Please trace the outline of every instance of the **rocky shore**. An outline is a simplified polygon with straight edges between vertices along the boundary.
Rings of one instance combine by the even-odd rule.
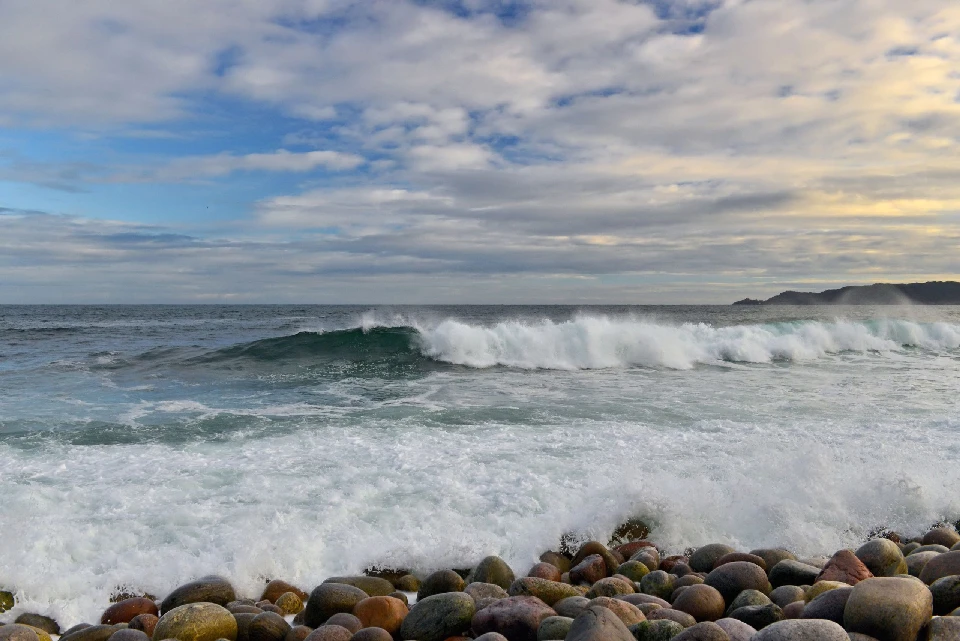
[[[799,558],[781,547],[740,551],[723,544],[708,544],[679,555],[664,556],[641,521],[633,520],[622,525],[607,544],[596,541],[573,545],[567,539],[557,551],[548,551],[521,577],[500,557],[488,556],[472,569],[445,569],[428,575],[378,568],[357,576],[331,577],[308,592],[280,579],[269,580],[259,598],[242,598],[227,579],[211,575],[181,586],[159,600],[151,595],[117,594],[97,622],[78,624],[64,631],[50,616],[22,612],[0,627],[0,641],[96,641],[392,641],[560,641],[918,641],[960,641],[960,536],[951,526],[940,526],[911,541],[891,531],[868,541],[855,550],[843,549],[829,557]],[[14,586],[4,586],[0,576],[0,613],[18,611]]]

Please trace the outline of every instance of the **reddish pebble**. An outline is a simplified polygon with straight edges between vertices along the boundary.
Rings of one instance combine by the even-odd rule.
[[[150,599],[143,597],[136,597],[121,601],[112,605],[105,610],[101,618],[101,624],[107,624],[128,623],[135,617],[141,614],[159,615],[159,611],[155,602]]]
[[[144,632],[147,636],[152,638],[154,630],[159,619],[155,614],[139,614],[129,621],[128,626],[131,629],[140,630]]]
[[[540,562],[532,567],[527,576],[532,577],[541,578],[557,582],[561,581],[562,574],[556,566],[550,563]]]

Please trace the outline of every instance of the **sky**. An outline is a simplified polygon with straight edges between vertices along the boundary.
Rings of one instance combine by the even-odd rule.
[[[850,284],[960,279],[960,4],[943,0],[85,0],[0,0],[0,303],[723,303],[793,289],[813,291]]]

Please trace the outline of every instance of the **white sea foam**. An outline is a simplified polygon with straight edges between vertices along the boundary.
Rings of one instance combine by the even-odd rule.
[[[81,374],[71,374],[65,396],[86,395],[87,405],[46,404],[40,390],[19,402],[4,389],[3,420],[40,421],[53,414],[68,427],[90,419],[129,426],[134,442],[117,443],[115,426],[99,442],[93,422],[74,433],[41,432],[0,438],[0,587],[18,590],[18,606],[0,618],[7,622],[26,610],[55,616],[64,628],[81,621],[95,622],[118,585],[163,596],[179,583],[210,573],[226,574],[244,596],[257,596],[265,578],[282,577],[309,589],[331,575],[359,572],[374,562],[424,572],[469,565],[489,554],[500,554],[522,573],[567,530],[604,540],[625,517],[643,516],[654,526],[652,538],[672,550],[719,540],[743,548],[783,544],[802,554],[819,554],[857,544],[871,527],[886,525],[912,535],[938,520],[960,518],[960,418],[954,396],[960,387],[960,333],[956,324],[903,321],[843,321],[731,326],[672,324],[647,319],[582,316],[566,322],[518,321],[491,323],[386,319],[396,325],[416,325],[424,351],[437,359],[471,366],[393,378],[305,379],[298,385],[243,378],[243,385],[150,378],[156,389],[101,397],[102,387],[87,390]]]
[[[808,361],[843,352],[897,352],[911,346],[932,350],[952,350],[960,347],[960,327],[945,323],[921,324],[900,319],[866,323],[843,321],[828,322],[810,321],[769,325],[743,325],[720,327],[703,324],[666,325],[635,318],[622,319],[584,316],[564,322],[501,322],[491,326],[476,325],[449,319],[432,326],[419,326],[425,354],[440,361],[482,368],[498,365],[531,369],[556,369],[569,370],[640,366],[688,369],[698,364],[710,364],[723,361],[757,363],[777,361]]]

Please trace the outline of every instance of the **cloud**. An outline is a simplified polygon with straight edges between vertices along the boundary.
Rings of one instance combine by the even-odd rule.
[[[0,179],[77,191],[108,182],[239,181],[241,171],[297,177],[245,202],[249,217],[219,231],[223,243],[194,238],[175,259],[209,267],[245,251],[267,267],[254,284],[285,273],[274,257],[296,253],[294,274],[323,273],[341,279],[434,274],[452,284],[516,276],[510,287],[541,292],[543,279],[615,275],[630,279],[672,278],[677,283],[719,275],[746,296],[777,282],[826,282],[955,273],[960,204],[960,10],[938,0],[801,0],[770,3],[729,0],[529,0],[513,2],[286,0],[185,2],[75,3],[54,12],[47,0],[11,0],[0,23],[0,123],[19,128],[102,132],[104,144],[141,130],[172,137],[209,122],[213,113],[261,119],[241,143],[256,139],[256,154],[181,147],[164,158],[152,153],[120,163],[109,157],[84,163],[27,161],[23,155],[0,166]],[[274,240],[254,244],[235,229]],[[125,252],[119,244],[100,239],[95,246]],[[251,150],[225,137],[221,148]],[[31,233],[49,236],[50,230],[35,221]],[[393,296],[393,282],[377,291]]]

